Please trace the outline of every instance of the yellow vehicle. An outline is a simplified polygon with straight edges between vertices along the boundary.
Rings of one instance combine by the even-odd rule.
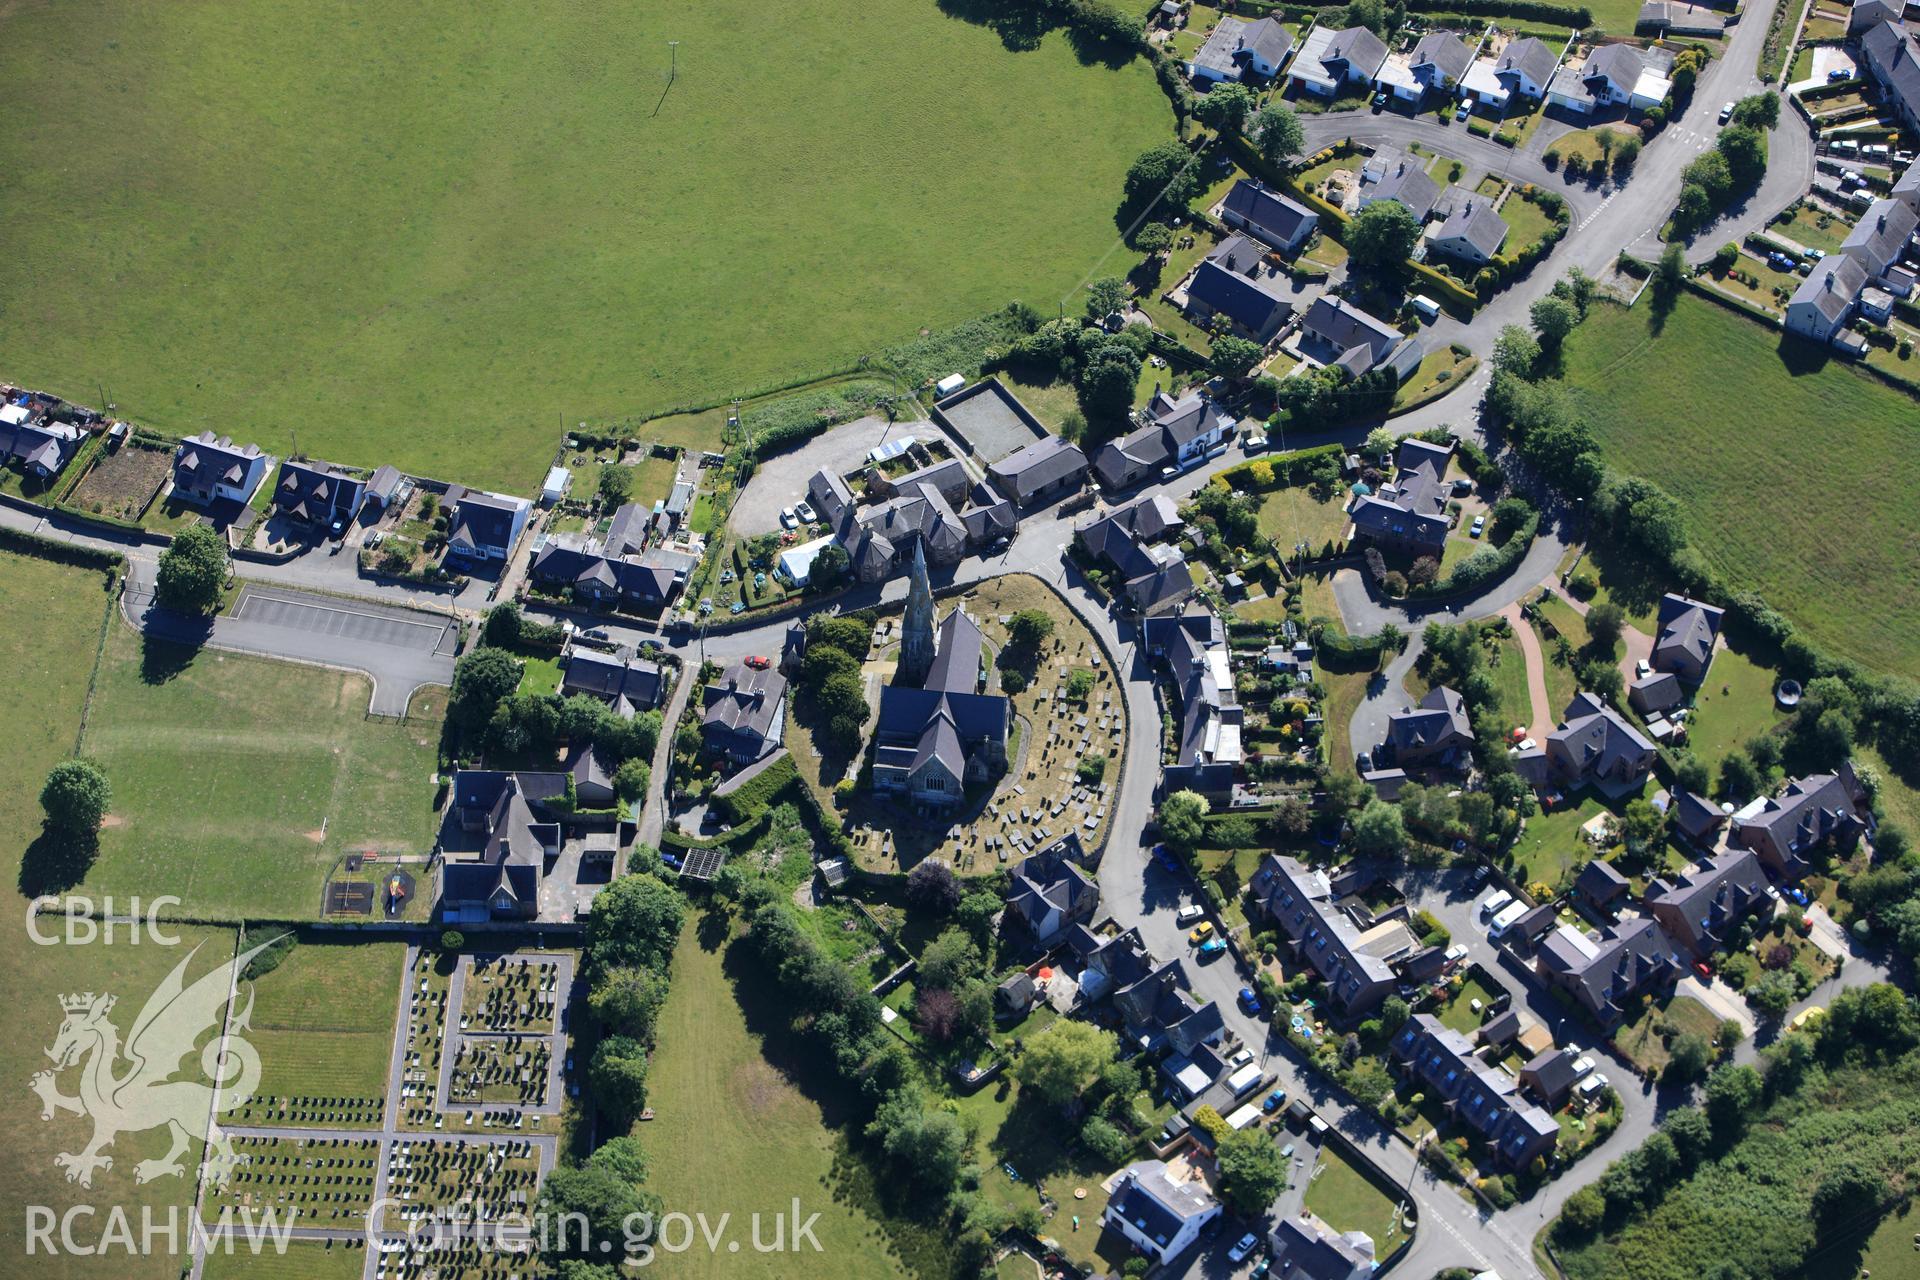
[[[1204,921],[1190,931],[1189,940],[1191,944],[1199,944],[1214,933],[1214,924],[1210,921]]]
[[[1791,1020],[1789,1026],[1791,1030],[1800,1030],[1808,1026],[1816,1020],[1825,1016],[1825,1008],[1818,1006],[1813,1006],[1802,1011]]]

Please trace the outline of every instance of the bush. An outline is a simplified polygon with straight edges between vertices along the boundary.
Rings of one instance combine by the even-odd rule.
[[[448,952],[457,952],[463,949],[465,942],[464,936],[460,931],[448,929],[442,932],[440,939],[441,950]]]

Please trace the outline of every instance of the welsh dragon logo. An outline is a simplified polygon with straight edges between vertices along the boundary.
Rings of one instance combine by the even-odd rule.
[[[34,1074],[29,1087],[41,1098],[43,1121],[63,1112],[90,1117],[94,1126],[91,1139],[80,1152],[56,1154],[54,1161],[70,1181],[89,1188],[97,1170],[112,1168],[112,1158],[101,1153],[120,1135],[167,1127],[172,1142],[164,1157],[140,1161],[134,1169],[137,1183],[184,1173],[183,1154],[204,1132],[208,1145],[207,1172],[215,1184],[226,1184],[238,1160],[216,1117],[245,1103],[261,1080],[257,1050],[244,1037],[253,1003],[251,987],[225,1032],[212,1038],[199,1053],[201,1079],[174,1079],[202,1035],[218,1027],[221,1013],[238,995],[239,976],[252,958],[278,939],[271,939],[187,986],[185,976],[198,946],[171,971],[145,1003],[123,1042],[110,1017],[118,997],[90,992],[60,997],[65,1017],[48,1055],[55,1067]],[[60,1094],[57,1076],[75,1065],[80,1068],[77,1097]]]

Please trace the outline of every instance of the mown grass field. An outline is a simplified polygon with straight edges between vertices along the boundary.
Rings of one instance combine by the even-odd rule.
[[[252,1041],[261,1053],[262,1075],[256,1098],[316,1095],[367,1098],[385,1096],[406,945],[400,942],[338,942],[311,935],[302,938],[272,971],[253,981]],[[277,927],[250,931],[249,947],[282,931]]]
[[[1920,527],[1914,520],[1913,495],[1920,486],[1920,457],[1909,446],[1919,406],[1909,397],[1710,302],[1684,295],[1658,335],[1650,330],[1647,310],[1602,306],[1568,340],[1566,360],[1569,380],[1584,394],[1610,463],[1657,482],[1680,502],[1694,546],[1736,585],[1754,587],[1817,642],[1882,670],[1911,672],[1920,666]]]
[[[113,809],[85,890],[97,894],[172,894],[181,899],[180,912],[199,917],[314,918],[320,911],[322,883],[337,857],[352,848],[425,853],[433,841],[437,725],[414,720],[400,725],[367,721],[365,677],[216,651],[147,644],[117,620],[108,638],[84,750],[101,761],[114,785]]]
[[[927,0],[802,5],[797,0],[470,6],[446,0],[370,8],[334,0],[187,0],[166,6],[93,0],[8,6],[0,20],[1,220],[10,230],[0,360],[10,378],[94,401],[103,383],[123,411],[166,431],[231,430],[284,455],[294,433],[312,455],[525,491],[539,478],[559,431],[580,421],[702,404],[844,365],[869,350],[1024,299],[1050,312],[1113,244],[1122,175],[1141,150],[1171,134],[1171,115],[1147,65],[1083,65],[1062,33],[1022,52]],[[46,93],[46,68],[86,92]],[[668,88],[669,39],[677,40],[677,76]]]
[[[268,1241],[258,1256],[251,1254],[243,1234],[236,1227],[236,1238],[231,1250],[222,1249],[209,1252],[203,1272],[204,1280],[359,1280],[365,1259],[364,1249],[355,1242],[354,1247],[338,1242],[328,1245],[305,1242],[290,1242],[282,1253],[276,1251]]]
[[[1396,1200],[1386,1189],[1358,1169],[1339,1147],[1330,1143],[1321,1148],[1317,1169],[1304,1197],[1305,1207],[1339,1232],[1362,1230],[1373,1239],[1377,1256],[1385,1257],[1397,1249],[1404,1235],[1395,1218]]]

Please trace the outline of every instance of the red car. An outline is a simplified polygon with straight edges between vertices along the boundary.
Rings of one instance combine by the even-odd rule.
[[[762,670],[768,669],[772,665],[770,659],[765,656],[755,655],[747,657],[744,661],[746,666],[753,669]]]
[[[1713,973],[1712,967],[1704,961],[1696,961],[1694,967],[1700,978],[1704,981],[1711,981]]]

